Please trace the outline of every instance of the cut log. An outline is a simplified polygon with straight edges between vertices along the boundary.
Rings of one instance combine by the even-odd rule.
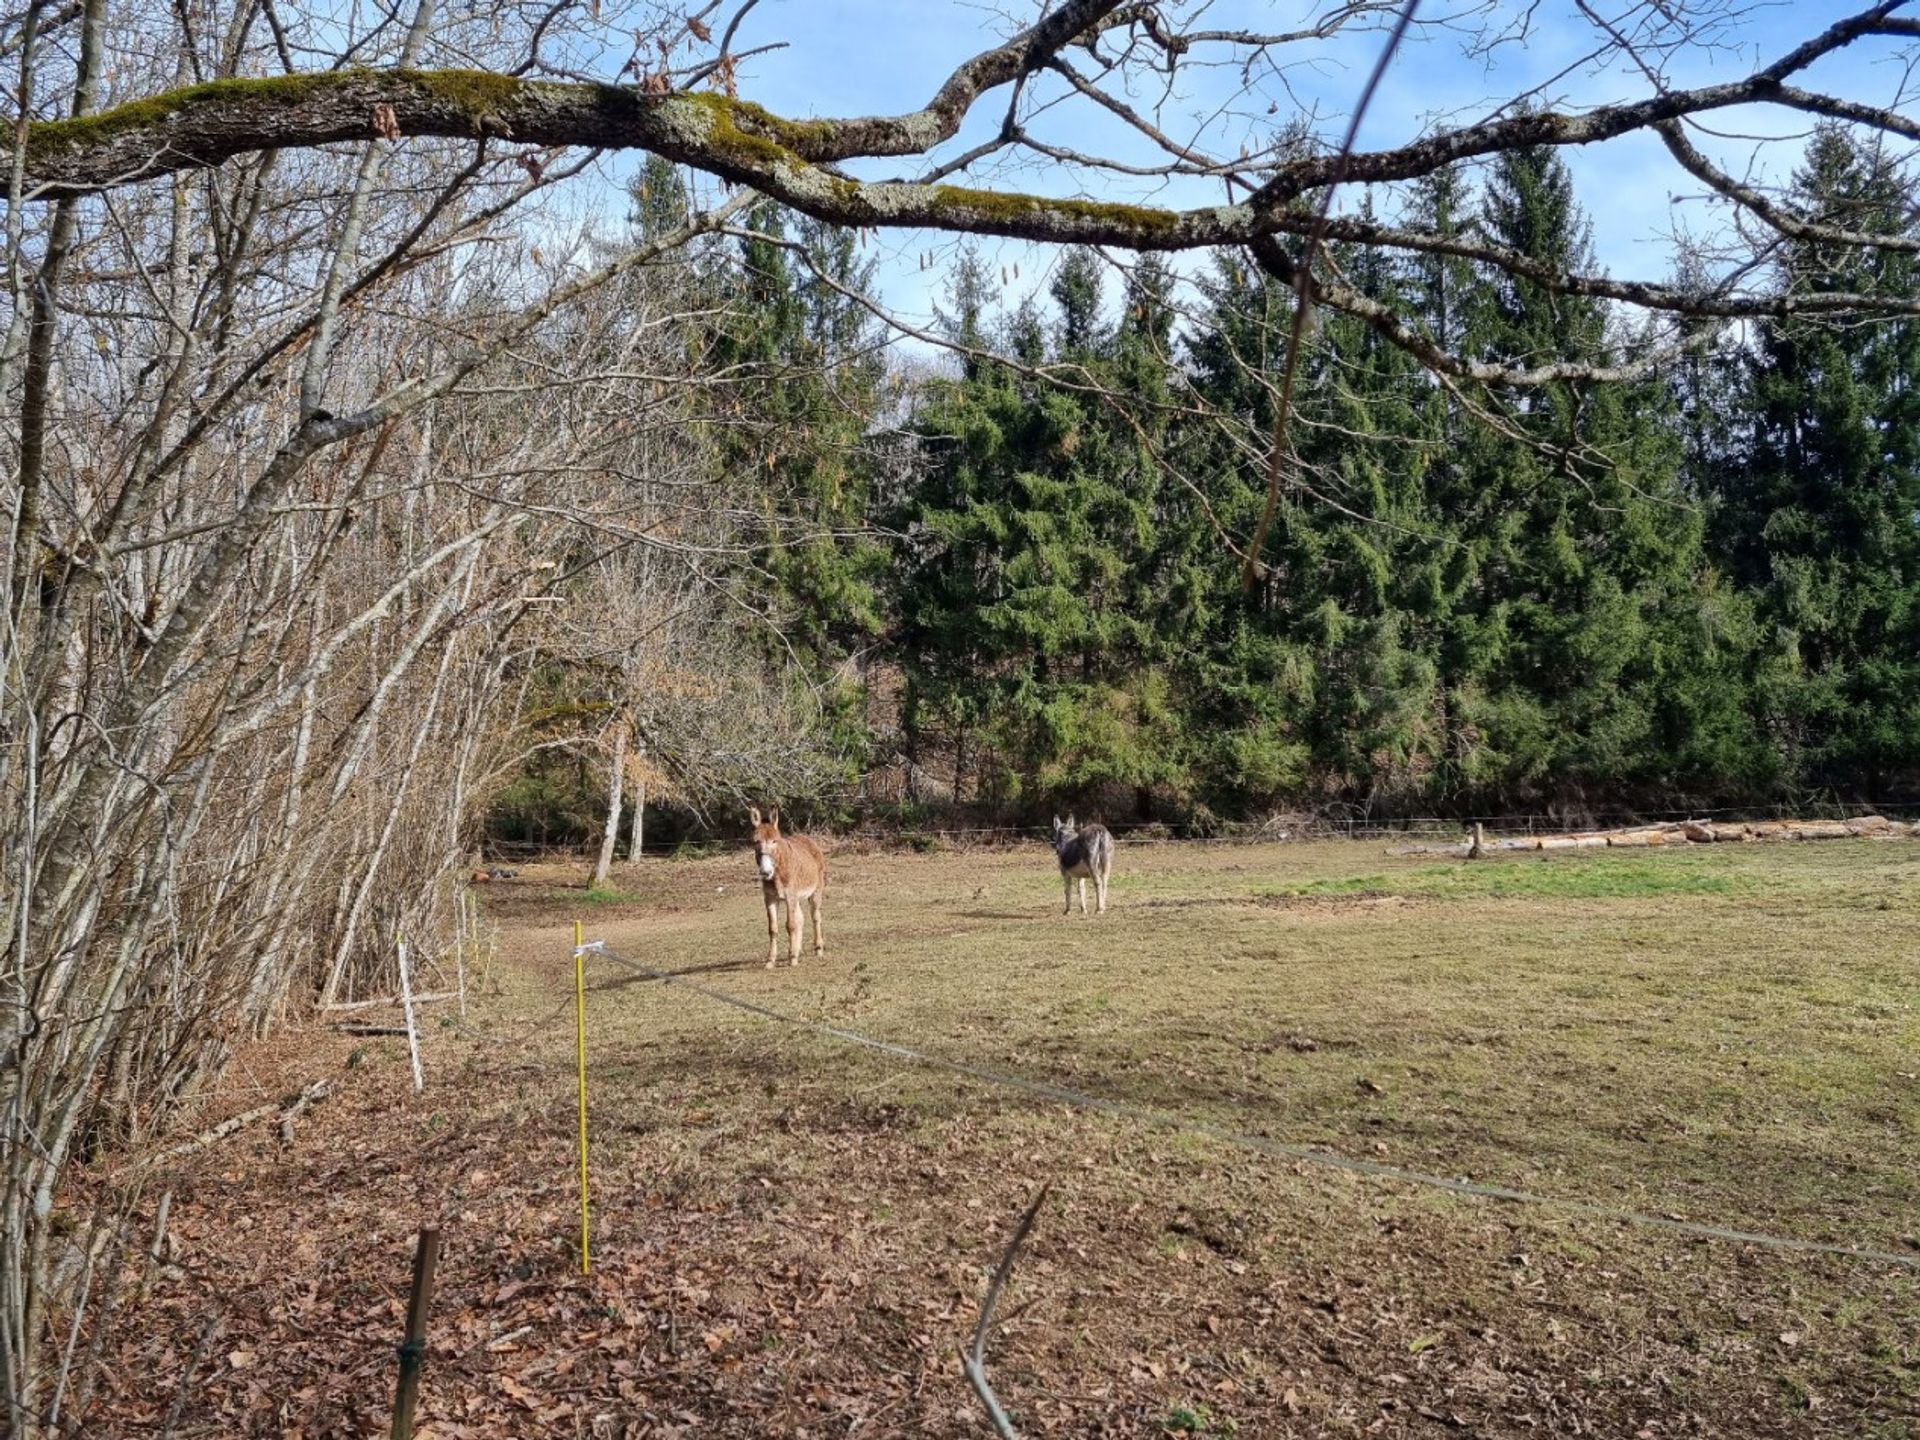
[[[138,1170],[196,1153],[280,1110],[290,1119],[331,1093],[331,1082],[323,1079],[311,1083],[284,1107],[277,1103],[255,1107],[232,1117],[189,1139],[171,1146],[134,1163],[133,1170]]]
[[[1882,838],[1920,836],[1920,822],[1893,821],[1879,815],[1867,815],[1844,820],[1779,820],[1748,822],[1718,822],[1694,820],[1662,825],[1640,825],[1609,832],[1575,832],[1557,835],[1491,837],[1482,835],[1477,846],[1472,840],[1454,845],[1414,845],[1391,852],[1403,855],[1433,855],[1470,856],[1495,851],[1550,851],[1596,847],[1644,848],[1706,843],[1738,843],[1790,839],[1801,840],[1858,837]]]
[[[1852,833],[1844,822],[1831,821],[1788,822],[1785,828],[1789,837],[1798,840],[1812,840],[1846,838]]]
[[[399,1005],[403,1002],[399,995],[348,1002],[338,1002],[320,1007],[322,1013],[336,1013]],[[450,991],[414,995],[411,1002],[417,1005],[439,1002],[457,998],[458,992]]]

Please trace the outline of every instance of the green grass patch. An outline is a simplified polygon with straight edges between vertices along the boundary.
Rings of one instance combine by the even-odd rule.
[[[582,897],[587,903],[597,905],[610,905],[640,903],[646,898],[638,892],[625,890],[614,887],[596,887],[587,889]]]
[[[1740,894],[1752,889],[1749,877],[1687,865],[1683,856],[1563,856],[1470,862],[1384,874],[1324,878],[1286,885],[1262,887],[1262,895],[1333,896],[1393,896],[1473,899],[1641,899],[1667,896]]]

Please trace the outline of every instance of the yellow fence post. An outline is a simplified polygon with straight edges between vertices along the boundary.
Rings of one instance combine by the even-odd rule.
[[[582,1274],[590,1274],[589,1198],[588,1187],[588,1121],[586,1067],[586,1020],[584,986],[584,948],[582,926],[577,920],[574,924],[575,951],[577,1068],[578,1075],[580,1194],[581,1233],[580,1240],[580,1264]]]

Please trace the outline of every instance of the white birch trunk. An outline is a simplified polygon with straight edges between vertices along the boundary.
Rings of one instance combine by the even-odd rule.
[[[413,1081],[416,1092],[424,1090],[424,1081],[418,1043],[413,996],[411,992],[408,947],[402,938],[398,943],[398,957],[400,990],[408,1042]]]
[[[629,862],[638,862],[642,857],[644,842],[644,809],[646,801],[646,784],[644,776],[636,776],[629,840]]]
[[[609,877],[618,835],[624,779],[624,767],[629,735],[624,719],[616,727],[607,813],[599,854],[590,882],[591,888],[603,888]]]

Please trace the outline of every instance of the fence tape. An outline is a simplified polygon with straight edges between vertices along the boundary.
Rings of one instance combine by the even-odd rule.
[[[1920,1270],[1920,1255],[1808,1240],[1662,1216],[1589,1201],[1551,1196],[1414,1170],[1281,1141],[1020,1076],[1005,1074],[838,1027],[800,1018],[677,974],[639,963],[595,940],[584,946],[646,978],[681,987],[716,1002],[792,1027],[976,1080],[1089,1111],[1129,1118],[1159,1129],[1183,1132],[1260,1152],[1369,1178],[1431,1188],[1466,1196],[1535,1206],[1703,1239],[1713,1239],[1795,1253],[1829,1255]]]

